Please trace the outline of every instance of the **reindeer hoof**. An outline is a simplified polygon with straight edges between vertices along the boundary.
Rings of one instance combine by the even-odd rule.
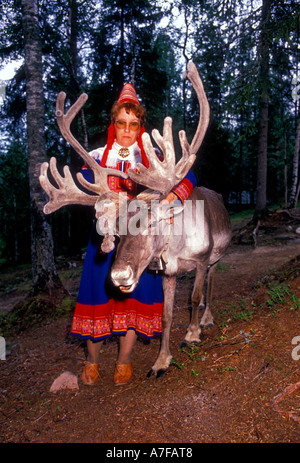
[[[160,378],[161,377],[165,374],[166,370],[165,369],[161,369],[156,372],[152,369],[147,373],[147,378],[149,378],[155,375],[156,375],[156,378]]]
[[[166,371],[165,369],[162,369],[158,370],[156,377],[157,378],[161,378],[163,375],[164,377],[164,375]]]
[[[184,342],[183,340],[180,344],[180,349],[184,348],[188,346],[188,342],[184,340]]]
[[[204,324],[200,324],[200,328],[202,328],[200,329],[207,328],[205,329],[213,327],[214,325],[213,321],[212,323]]]
[[[199,347],[201,344],[201,340],[199,341],[194,341],[190,342],[185,340],[181,342],[180,347],[182,349],[188,347]]]
[[[154,371],[151,369],[147,374],[147,378],[149,378],[153,376],[154,375]]]

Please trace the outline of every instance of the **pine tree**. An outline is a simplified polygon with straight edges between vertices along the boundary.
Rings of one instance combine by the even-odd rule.
[[[270,20],[271,8],[272,0],[263,0],[261,19],[261,25],[258,54],[259,54],[259,80],[260,102],[259,127],[258,136],[258,154],[257,177],[256,206],[255,215],[258,217],[266,212],[267,208],[267,163],[268,141],[268,128],[269,106],[269,84],[270,38],[268,32],[268,27]]]
[[[26,87],[28,165],[30,189],[31,233],[31,250],[33,285],[33,292],[47,292],[51,294],[56,290],[62,291],[62,284],[57,273],[53,255],[53,243],[50,224],[43,213],[43,206],[45,203],[45,196],[42,191],[39,182],[39,174],[40,164],[46,159],[46,152],[44,134],[44,103],[42,61],[41,48],[39,38],[38,5],[36,0],[22,0],[22,20],[24,36],[25,52]]]

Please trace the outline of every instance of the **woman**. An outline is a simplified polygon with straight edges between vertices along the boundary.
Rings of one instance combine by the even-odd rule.
[[[78,298],[71,330],[71,334],[87,340],[88,356],[81,377],[82,382],[87,385],[95,385],[99,380],[99,357],[102,340],[114,334],[120,334],[119,351],[114,376],[115,385],[125,384],[131,379],[132,372],[131,354],[138,334],[150,338],[162,332],[161,324],[163,305],[163,296],[161,276],[147,271],[143,273],[137,286],[130,296],[125,296],[112,286],[108,278],[114,251],[107,254],[100,254],[101,236],[97,234],[94,227],[89,243],[83,269]],[[126,172],[130,167],[135,168],[141,161],[147,168],[149,164],[144,150],[141,137],[144,132],[145,111],[139,102],[134,87],[130,84],[125,84],[118,100],[114,105],[111,112],[111,122],[108,133],[107,145],[103,148],[94,150],[90,154],[103,167],[111,167]],[[138,184],[129,179],[122,179],[116,176],[108,176],[108,187],[115,192],[125,192],[132,199],[137,193]],[[167,202],[180,198],[182,202],[189,197],[196,183],[194,175],[190,173],[167,197]],[[92,181],[91,174],[85,166],[82,173],[88,181]]]

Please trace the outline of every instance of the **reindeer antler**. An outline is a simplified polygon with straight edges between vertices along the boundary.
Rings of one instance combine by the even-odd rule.
[[[148,133],[143,135],[143,142],[145,151],[149,161],[149,169],[138,163],[138,173],[131,169],[128,170],[128,174],[131,179],[151,189],[159,192],[165,196],[185,177],[196,159],[196,154],[202,142],[208,126],[210,109],[203,86],[196,67],[192,61],[188,65],[188,72],[185,73],[185,77],[189,78],[196,92],[200,106],[200,117],[197,129],[190,146],[187,140],[186,134],[183,130],[179,132],[179,137],[182,150],[182,158],[176,163],[172,132],[172,119],[168,117],[164,119],[163,137],[159,134],[158,130],[154,129],[151,134],[164,155],[163,162],[159,160],[156,155]]]
[[[98,198],[95,196],[89,195],[80,190],[76,185],[73,179],[68,166],[64,166],[64,178],[60,175],[56,167],[56,158],[52,157],[50,160],[50,168],[48,163],[44,162],[41,166],[39,181],[42,187],[49,197],[49,202],[45,205],[43,210],[45,214],[49,214],[57,210],[61,207],[70,204],[96,205],[95,204]],[[54,187],[47,176],[48,166],[54,179],[58,186],[58,188]]]
[[[188,70],[184,73],[184,77],[189,79],[197,95],[200,107],[200,116],[198,125],[197,130],[191,143],[190,148],[191,153],[196,154],[201,145],[207,129],[209,123],[210,113],[210,109],[209,105],[204,89],[203,84],[196,67],[193,62],[188,62]],[[181,137],[185,138],[184,137],[184,131],[182,131]]]
[[[66,114],[64,114],[64,106],[66,95],[64,92],[60,92],[57,98],[56,109],[56,113],[58,125],[62,134],[65,139],[83,159],[87,165],[91,168],[94,176],[94,182],[93,184],[85,180],[81,173],[76,174],[79,183],[88,191],[93,193],[93,195],[88,194],[79,189],[75,183],[68,167],[64,166],[64,177],[61,176],[57,170],[55,157],[50,159],[50,168],[47,162],[42,164],[39,179],[42,187],[48,195],[50,200],[44,207],[44,213],[48,214],[57,210],[62,206],[70,204],[95,205],[100,196],[109,191],[112,196],[119,196],[110,191],[107,182],[107,175],[119,176],[123,178],[128,178],[128,175],[115,169],[100,167],[97,163],[74,137],[70,130],[71,122],[87,100],[88,96],[83,93],[70,108]],[[58,187],[57,189],[50,181],[47,174],[48,167]]]

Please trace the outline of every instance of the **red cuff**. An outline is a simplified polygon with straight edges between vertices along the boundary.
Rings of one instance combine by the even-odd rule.
[[[184,202],[184,201],[188,199],[191,194],[193,190],[193,184],[186,178],[182,180],[179,185],[176,186],[172,191],[179,199],[183,204]]]

